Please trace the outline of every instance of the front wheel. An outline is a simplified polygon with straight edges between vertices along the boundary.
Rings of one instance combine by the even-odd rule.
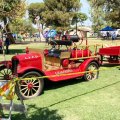
[[[99,74],[99,69],[98,71],[99,67],[98,64],[96,62],[91,62],[87,67],[86,69],[86,73],[84,75],[84,79],[87,81],[93,80],[97,79]]]
[[[10,80],[12,75],[12,73],[11,69],[6,67],[7,66],[0,66],[0,80]]]
[[[34,78],[36,77],[40,77],[41,75],[37,72],[31,71],[33,72],[29,72],[27,73],[22,76],[23,80],[20,80],[16,85],[16,94],[23,99],[28,99],[33,98],[41,94],[43,89],[44,83],[43,79],[39,78]],[[24,80],[24,78],[31,78],[31,80]]]

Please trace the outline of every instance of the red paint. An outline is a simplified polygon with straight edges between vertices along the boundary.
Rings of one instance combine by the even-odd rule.
[[[55,82],[59,81],[66,80],[74,78],[83,76],[85,74],[80,72],[85,72],[86,68],[89,64],[90,62],[95,61],[99,64],[96,60],[92,58],[88,58],[82,61],[84,62],[77,64],[77,62],[69,60],[69,58],[61,60],[61,67],[59,69],[53,70],[52,69],[50,70],[44,69],[44,65],[43,61],[45,61],[44,58],[44,56],[39,53],[31,52],[33,53],[22,54],[14,56],[12,59],[17,59],[19,61],[19,65],[17,66],[19,66],[17,70],[17,74],[19,75],[23,75],[25,73],[29,71],[37,71],[43,74],[43,76],[49,76],[48,79]],[[83,53],[83,57],[87,57],[89,55],[90,57],[91,53],[88,49],[84,49],[86,50],[81,51],[83,50],[72,50],[71,53],[71,59],[73,56],[73,58],[77,56],[80,57],[82,56],[82,51]],[[29,84],[28,87],[30,89],[34,86],[31,84]],[[44,53],[47,54],[48,50],[44,50]],[[55,66],[54,65],[52,66],[51,64],[51,68]],[[54,64],[54,61],[53,62]]]
[[[120,46],[111,46],[113,47],[100,48],[99,51],[99,55],[101,55],[101,57],[105,57],[107,58],[105,59],[107,60],[101,59],[101,64],[107,64],[105,63],[110,64],[120,64],[120,57],[119,59],[120,53]],[[107,56],[108,57],[106,57],[106,56]]]
[[[72,50],[71,57],[72,55],[72,58],[82,57],[86,57],[91,56],[91,51],[87,49],[83,50]]]
[[[102,55],[109,55],[107,56],[113,55],[120,56],[120,46],[115,46],[111,47],[101,48],[99,50],[99,54]]]
[[[62,62],[62,66],[64,67],[68,67],[69,63],[69,60],[68,59],[64,59]]]
[[[29,90],[33,88],[33,84],[32,83],[28,83],[28,88]]]
[[[44,51],[44,55],[47,55],[49,51],[50,50],[46,49]]]
[[[26,47],[26,48],[26,52],[28,55],[29,51],[28,47]]]

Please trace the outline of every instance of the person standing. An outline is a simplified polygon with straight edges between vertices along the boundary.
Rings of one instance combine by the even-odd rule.
[[[115,32],[113,32],[112,36],[112,40],[115,40],[116,36]]]
[[[6,52],[6,54],[9,54],[9,49],[10,41],[8,35],[5,40]]]
[[[49,31],[45,31],[45,33],[43,35],[46,41],[45,40],[47,46],[48,43],[49,45],[49,39],[48,35]]]
[[[107,30],[107,38],[109,41],[110,34]]]

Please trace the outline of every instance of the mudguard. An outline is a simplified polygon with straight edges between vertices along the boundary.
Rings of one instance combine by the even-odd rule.
[[[99,66],[100,66],[99,62],[93,58],[89,58],[91,59],[86,59],[85,61],[81,63],[79,67],[80,71],[86,71],[87,66],[92,62],[96,62],[98,65]]]

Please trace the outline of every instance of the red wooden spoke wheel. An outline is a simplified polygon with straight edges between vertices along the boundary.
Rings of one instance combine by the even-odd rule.
[[[39,78],[41,79],[37,78],[34,77],[40,77],[41,75],[37,72],[31,71],[33,72],[29,72],[23,75],[22,78],[31,78],[31,80],[20,80],[19,82],[16,86],[16,93],[19,97],[19,95],[24,99],[29,99],[37,96],[41,94],[43,89],[44,84],[43,79]]]

